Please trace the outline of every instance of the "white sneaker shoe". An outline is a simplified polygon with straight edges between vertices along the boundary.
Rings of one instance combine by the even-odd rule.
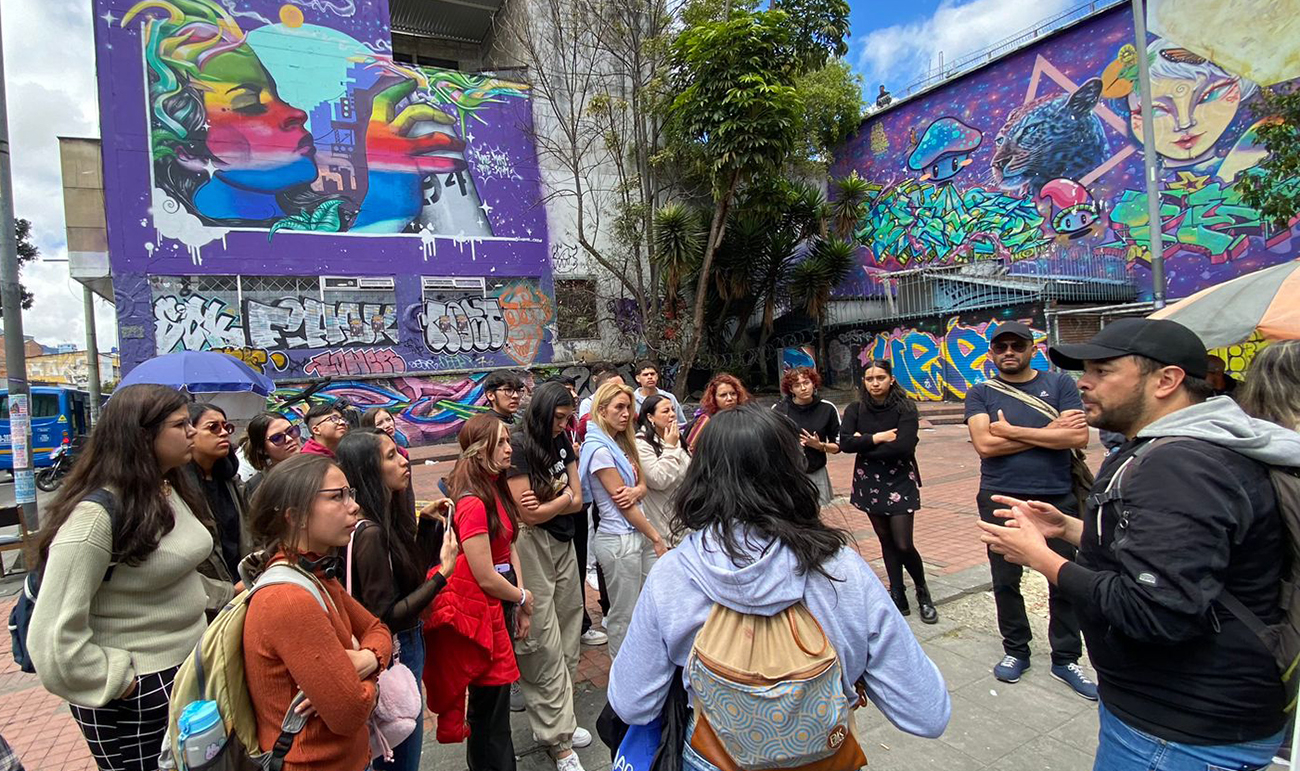
[[[599,584],[596,572],[593,568],[587,572],[586,579],[587,584],[594,590],[599,590]]]
[[[572,736],[572,746],[575,748],[585,748],[591,745],[593,740],[592,734],[587,730],[578,725],[575,730]]]
[[[556,767],[557,771],[585,771],[577,754],[574,752],[566,757],[556,759]]]
[[[594,628],[591,628],[582,634],[580,640],[583,645],[594,646],[605,645],[608,641],[608,637],[606,633]]]
[[[518,682],[516,681],[510,685],[510,703],[509,708],[511,712],[524,712],[526,709],[524,698]]]

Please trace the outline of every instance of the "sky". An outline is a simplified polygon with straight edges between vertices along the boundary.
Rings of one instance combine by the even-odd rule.
[[[2,16],[16,214],[32,221],[36,243],[46,261],[24,267],[22,281],[35,295],[34,307],[24,314],[24,332],[45,344],[73,343],[83,348],[85,330],[80,286],[68,277],[66,250],[57,136],[98,137],[98,113],[94,75],[91,0],[4,0]],[[852,0],[849,64],[863,76],[867,101],[873,101],[880,83],[896,94],[924,75],[941,51],[946,61],[958,59],[1077,4],[1079,0]],[[100,350],[107,351],[117,343],[112,305],[96,300]]]

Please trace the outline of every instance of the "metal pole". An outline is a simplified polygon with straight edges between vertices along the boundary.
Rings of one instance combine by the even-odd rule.
[[[89,377],[88,390],[90,395],[89,414],[90,428],[98,423],[101,398],[101,378],[98,359],[97,337],[93,298],[95,293],[87,286],[83,285],[84,312],[86,327],[86,339]]]
[[[22,507],[27,528],[32,531],[39,527],[30,444],[30,416],[19,277],[4,70],[3,45],[0,41],[0,301],[3,305],[4,338],[8,384],[8,400],[10,416],[10,437],[16,500]]]
[[[1143,141],[1144,171],[1148,204],[1150,265],[1153,289],[1153,304],[1156,310],[1165,307],[1166,299],[1163,254],[1163,242],[1158,155],[1155,145],[1154,124],[1149,63],[1147,52],[1148,47],[1144,5],[1142,0],[1132,0],[1136,46],[1138,54],[1140,99],[1143,118]]]

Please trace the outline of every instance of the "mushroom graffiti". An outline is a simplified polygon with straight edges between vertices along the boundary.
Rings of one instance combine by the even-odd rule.
[[[1101,219],[1100,209],[1084,186],[1070,179],[1057,178],[1044,185],[1040,192],[1040,199],[1047,199],[1058,210],[1051,220],[1053,227],[1058,234],[1073,239],[1086,235],[1091,231],[1093,225]]]
[[[982,132],[953,117],[944,117],[932,122],[918,141],[908,160],[908,165],[911,169],[923,172],[920,181],[932,180],[937,183],[949,181],[972,161],[971,154],[982,143]]]

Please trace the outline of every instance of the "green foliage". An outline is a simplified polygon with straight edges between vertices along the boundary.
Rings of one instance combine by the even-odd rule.
[[[862,96],[863,83],[860,75],[853,74],[848,64],[843,59],[835,59],[817,69],[799,76],[795,85],[805,109],[802,114],[799,132],[802,137],[801,154],[806,157],[808,166],[820,176],[825,170],[834,149],[856,130],[860,124],[864,108]]]
[[[671,202],[660,207],[654,214],[654,257],[663,274],[666,291],[670,301],[676,298],[681,283],[698,270],[703,251],[706,234],[701,218],[695,210],[681,203]]]
[[[1266,122],[1256,128],[1257,139],[1269,152],[1268,157],[1240,178],[1237,184],[1243,202],[1260,212],[1263,219],[1285,228],[1300,211],[1300,88],[1287,87],[1262,90],[1260,100],[1254,107],[1256,117],[1267,118]]]
[[[280,230],[316,231],[339,232],[342,228],[340,208],[343,203],[342,199],[331,199],[323,202],[310,212],[304,211],[288,216],[276,221],[268,231],[268,242]]]
[[[39,248],[31,241],[31,222],[25,219],[15,218],[15,227],[17,246],[17,259],[20,271],[22,266],[35,260],[39,254]],[[25,286],[20,285],[21,297],[21,309],[28,310],[33,306],[34,296]]]
[[[850,27],[849,22],[850,6],[847,0],[775,0],[773,7],[785,11],[793,28],[793,37],[797,55],[806,70],[815,70],[824,66],[831,59],[837,59],[847,54],[848,48],[846,40]]]
[[[835,199],[831,206],[830,214],[833,230],[836,236],[842,239],[849,239],[858,223],[865,214],[867,199],[871,190],[871,183],[859,176],[855,170],[850,176],[831,181],[835,191]]]
[[[790,289],[792,299],[803,308],[809,316],[820,321],[829,304],[831,292],[849,275],[856,263],[856,245],[842,239],[832,237],[816,240],[808,256],[791,270]]]

